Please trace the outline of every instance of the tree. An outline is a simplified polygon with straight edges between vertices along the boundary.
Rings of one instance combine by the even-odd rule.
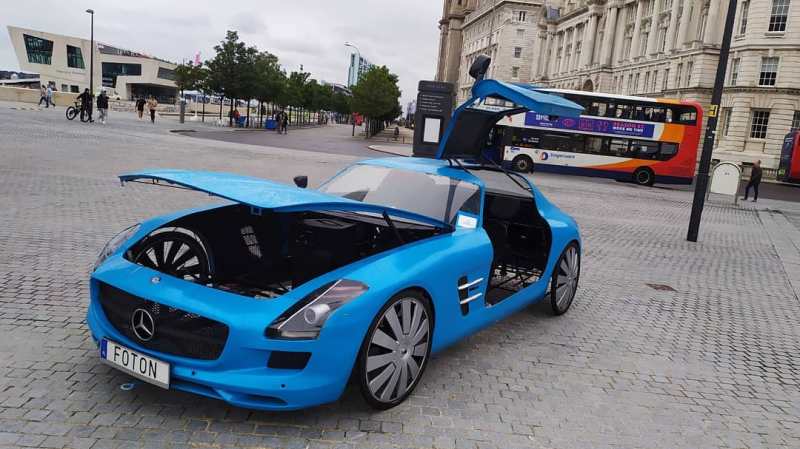
[[[400,114],[399,100],[401,93],[398,84],[398,77],[390,72],[386,66],[370,68],[353,88],[352,109],[370,119],[383,120],[389,117],[393,118]],[[368,127],[367,138],[371,132]]]
[[[180,91],[181,97],[183,96],[185,90],[198,90],[199,86],[206,74],[206,70],[202,68],[202,64],[194,65],[191,62],[186,64],[181,64],[177,66],[174,72],[175,76],[175,83]]]
[[[253,97],[263,104],[265,102],[275,103],[282,97],[286,84],[286,75],[280,67],[278,57],[268,52],[262,52],[257,55],[255,63],[255,70],[257,81]]]
[[[341,92],[336,92],[338,93],[333,93],[331,100],[331,110],[339,114],[345,115],[349,115],[352,111],[351,106],[351,97]]]
[[[237,31],[227,31],[226,38],[213,48],[216,53],[213,59],[206,62],[211,74],[209,78],[209,85],[213,87],[215,91],[221,95],[220,104],[221,110],[224,97],[231,99],[231,112],[237,94],[240,94],[242,90],[242,79],[241,64],[243,57],[247,52],[247,47],[243,42],[239,41],[239,37]]]

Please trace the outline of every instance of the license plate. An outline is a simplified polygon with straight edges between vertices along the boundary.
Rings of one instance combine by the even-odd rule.
[[[100,349],[101,357],[104,362],[112,366],[137,378],[165,389],[169,389],[170,379],[170,364],[145,355],[111,341],[105,340],[101,340]]]

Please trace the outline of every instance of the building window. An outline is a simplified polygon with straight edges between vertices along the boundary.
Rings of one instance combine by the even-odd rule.
[[[678,88],[682,87],[682,78],[683,64],[679,64],[677,65],[676,76],[676,80],[675,84],[676,88]]]
[[[762,139],[766,138],[770,114],[770,111],[766,110],[753,110],[752,113],[750,137],[754,139]]]
[[[512,67],[511,74],[512,78],[515,79],[519,78],[519,72],[520,68],[518,67]]]
[[[66,46],[67,52],[67,63],[68,67],[73,68],[85,69],[84,61],[82,55],[81,48],[73,46],[68,45]]]
[[[43,64],[50,65],[52,61],[53,41],[48,40],[24,34],[24,38],[28,60],[29,63]]]
[[[663,53],[665,50],[667,29],[664,27],[660,27],[658,30],[658,34],[657,38],[658,42],[658,51]]]
[[[658,71],[653,71],[652,82],[650,91],[653,92],[657,91],[656,90],[657,82],[657,77]]]
[[[791,130],[795,130],[800,129],[800,111],[794,111],[791,128]]]
[[[738,28],[739,32],[738,34],[742,35],[746,33],[747,25],[749,10],[749,4],[750,4],[749,0],[744,0],[741,4],[739,24]]]
[[[175,74],[174,70],[162,67],[158,68],[157,76],[158,78],[170,80],[174,81],[175,79]]]
[[[516,58],[520,58],[522,54],[522,48],[520,47],[514,47],[514,57]]]
[[[672,7],[672,4],[673,0],[664,0],[662,3],[662,12],[664,13],[669,12]]]
[[[518,11],[517,14],[517,20],[520,22],[525,22],[526,20],[526,11]]]
[[[646,72],[644,78],[644,86],[643,91],[647,91],[648,88],[650,83],[650,72]]]
[[[104,62],[101,64],[102,76],[102,85],[105,87],[109,87],[116,88],[116,80],[118,76],[141,76],[141,64],[117,63],[110,63]]]
[[[774,86],[776,83],[777,74],[779,59],[778,57],[762,57],[761,68],[759,78],[759,86]]]
[[[730,78],[729,82],[730,86],[736,86],[737,84],[739,72],[740,64],[740,58],[735,58],[731,60]]]
[[[685,87],[689,87],[690,86],[693,72],[693,63],[694,62],[690,61],[687,64],[686,84]]]
[[[783,32],[786,28],[790,0],[772,0],[772,6],[768,30],[771,32]]]
[[[668,88],[668,83],[670,71],[670,69],[665,69],[664,74],[664,76],[662,82],[662,90],[667,90]]]
[[[726,137],[728,136],[729,131],[732,112],[732,108],[728,107],[728,108],[721,108],[722,122],[722,135]]]

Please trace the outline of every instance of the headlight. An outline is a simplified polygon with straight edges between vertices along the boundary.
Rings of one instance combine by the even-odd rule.
[[[123,244],[139,230],[140,224],[136,224],[125,229],[117,234],[108,241],[99,254],[92,271],[96,270],[98,266],[104,262],[111,255]]]
[[[287,339],[314,339],[318,337],[322,327],[335,310],[364,293],[368,288],[365,284],[355,281],[343,279],[326,284],[312,292],[286,311],[269,325],[265,332],[266,336],[270,338]]]

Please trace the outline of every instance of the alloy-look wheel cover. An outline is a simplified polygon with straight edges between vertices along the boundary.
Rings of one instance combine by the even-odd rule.
[[[366,356],[366,384],[372,396],[380,402],[389,403],[405,396],[415,384],[426,362],[430,338],[430,321],[425,306],[416,298],[406,297],[392,304],[381,316],[370,338]]]
[[[577,248],[571,245],[564,253],[559,264],[556,282],[555,292],[556,304],[559,310],[564,310],[570,304],[574,297],[577,288],[579,273],[579,257]]]

